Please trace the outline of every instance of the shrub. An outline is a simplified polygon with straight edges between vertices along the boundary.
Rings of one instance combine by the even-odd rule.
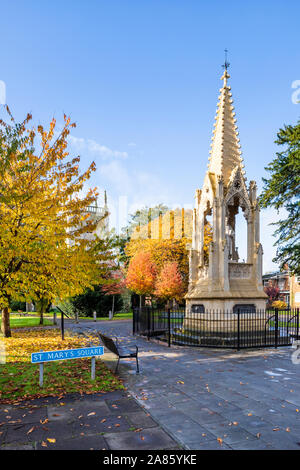
[[[282,309],[286,309],[287,307],[287,306],[286,302],[279,300],[272,302],[272,307],[275,308]]]
[[[26,303],[21,301],[17,301],[12,299],[9,304],[9,307],[12,312],[25,311],[26,311]]]

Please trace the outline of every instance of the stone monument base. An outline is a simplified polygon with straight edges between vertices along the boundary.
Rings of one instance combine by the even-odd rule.
[[[255,281],[251,278],[249,279],[230,279],[229,284],[229,289],[225,290],[219,285],[214,285],[207,279],[203,279],[191,285],[186,296],[186,301],[187,311],[192,313],[217,312],[236,312],[237,310],[254,313],[258,311],[265,310],[266,306],[267,296],[263,290],[258,289]]]
[[[237,313],[233,313],[218,311],[220,312],[215,311],[208,313],[193,313],[188,310],[184,318],[183,327],[183,331],[189,331],[194,333],[199,332],[208,332],[214,335],[224,332],[231,334],[235,334],[239,330],[241,335],[247,333],[265,331],[267,316],[259,312],[247,313],[243,313],[242,310],[238,318]]]

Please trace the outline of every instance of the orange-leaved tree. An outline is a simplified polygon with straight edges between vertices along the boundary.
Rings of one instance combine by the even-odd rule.
[[[80,284],[90,283],[92,279],[85,279],[86,273],[93,271],[90,264],[94,257],[88,255],[88,241],[84,239],[84,234],[94,230],[95,224],[86,212],[86,208],[95,202],[97,194],[95,189],[88,190],[85,196],[80,196],[86,182],[95,168],[95,163],[91,164],[86,171],[81,173],[79,167],[80,157],[70,158],[67,149],[67,140],[70,130],[75,126],[65,115],[63,129],[57,133],[55,119],[52,120],[47,131],[40,124],[37,129],[29,125],[32,118],[29,114],[23,122],[16,123],[8,108],[9,122],[0,121],[0,307],[2,311],[2,321],[1,328],[4,336],[10,337],[9,314],[8,308],[10,297],[21,297],[25,300],[35,298],[35,291],[42,287],[45,279],[45,288],[49,288],[50,273],[62,273],[64,267],[70,267],[60,281],[57,275],[53,291],[61,296],[65,290],[79,291],[78,276],[85,280]],[[72,272],[80,255],[86,251],[85,263],[81,263],[81,275],[74,268],[74,276]]]
[[[154,292],[157,272],[157,268],[151,259],[150,253],[148,252],[139,251],[134,255],[130,261],[128,268],[126,279],[126,285],[130,290],[134,292],[140,296],[140,307],[142,304],[142,296],[147,295],[151,296]]]
[[[179,269],[177,262],[166,262],[162,268],[157,278],[155,285],[155,289],[154,293],[157,297],[168,301],[174,299],[179,301],[183,298],[185,291],[184,284]]]
[[[157,271],[160,271],[166,262],[177,262],[185,287],[187,288],[189,267],[188,252],[186,247],[187,243],[187,239],[165,239],[161,240],[155,239],[150,239],[130,240],[127,244],[125,248],[126,255],[131,259],[139,252],[145,252],[150,254],[150,258],[157,268]]]

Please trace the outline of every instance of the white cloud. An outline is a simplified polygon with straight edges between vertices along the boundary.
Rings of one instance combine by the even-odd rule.
[[[75,148],[78,149],[83,149],[85,146],[85,139],[83,138],[79,138],[72,135],[69,135],[68,138],[69,143]]]
[[[101,145],[95,141],[88,139],[87,144],[88,150],[92,153],[97,154],[103,158],[105,159],[108,158],[119,158],[124,159],[128,157],[128,153],[115,150],[113,150],[103,145]]]
[[[125,159],[128,157],[128,153],[122,151],[114,150],[104,145],[100,144],[94,140],[90,139],[79,138],[72,135],[68,135],[68,140],[71,146],[75,148],[78,151],[86,151],[92,154],[100,157],[103,159],[111,159],[115,158],[120,159]]]

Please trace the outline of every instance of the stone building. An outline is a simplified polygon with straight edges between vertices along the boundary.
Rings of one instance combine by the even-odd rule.
[[[104,237],[108,234],[109,230],[109,213],[107,201],[107,195],[105,190],[104,195],[104,206],[99,206],[97,199],[93,206],[88,206],[82,215],[88,215],[88,220],[96,223],[96,227],[93,231],[82,234],[81,237],[83,239],[92,240],[96,235],[100,238]],[[84,221],[80,224],[83,226],[87,223]]]
[[[220,92],[215,121],[208,167],[204,180],[202,190],[197,189],[195,197],[196,201],[193,217],[193,233],[190,254],[189,287],[186,297],[188,310],[193,313],[202,312],[206,310],[236,311],[237,308],[253,311],[265,308],[267,297],[263,290],[262,277],[262,258],[263,252],[260,240],[260,214],[256,191],[256,183],[252,180],[247,187],[243,161],[241,154],[239,136],[232,99],[231,88],[228,84],[229,75],[225,63],[225,69],[222,77],[223,85]],[[247,262],[240,262],[238,251],[236,247],[236,226],[235,219],[240,209],[247,222]],[[210,245],[209,260],[204,255],[204,228],[208,216],[212,216],[213,240]]]
[[[107,195],[105,190],[104,195],[104,206],[99,206],[97,200],[94,206],[88,206],[84,214],[88,214],[91,220],[96,222],[96,230],[91,233],[86,233],[84,237],[89,239],[93,238],[95,234],[100,238],[101,238],[108,234],[109,228],[109,214],[107,200]]]

